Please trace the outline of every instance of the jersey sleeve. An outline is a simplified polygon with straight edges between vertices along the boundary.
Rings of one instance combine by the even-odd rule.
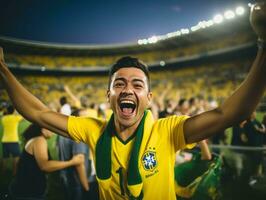
[[[187,144],[185,140],[183,127],[185,122],[189,117],[187,116],[172,116],[162,120],[163,127],[165,128],[162,128],[168,132],[166,133],[170,135],[169,136],[171,142],[174,146],[174,148],[175,152],[181,149],[189,148],[193,148],[196,144],[195,143],[191,144]]]
[[[106,124],[106,121],[95,118],[85,117],[81,117],[69,116],[68,119],[68,132],[71,138],[77,142],[83,142],[90,145],[95,144],[103,130]]]

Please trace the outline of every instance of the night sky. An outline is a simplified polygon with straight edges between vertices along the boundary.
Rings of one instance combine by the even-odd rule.
[[[139,39],[147,38],[154,35],[164,34],[175,31],[181,28],[188,28],[196,24],[201,20],[207,20],[212,19],[215,14],[222,13],[228,9],[233,9],[240,5],[245,5],[250,2],[253,4],[254,0],[156,0],[134,0],[130,1],[124,0],[113,0],[107,1],[99,0],[95,1],[85,0],[14,0],[0,0],[0,35],[23,39],[47,42],[82,44],[107,44],[116,43],[135,42]]]

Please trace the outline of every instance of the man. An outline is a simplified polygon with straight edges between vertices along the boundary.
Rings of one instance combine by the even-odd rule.
[[[64,190],[65,199],[70,200],[74,199],[76,200],[89,199],[93,199],[98,200],[97,193],[98,195],[97,189],[97,185],[95,177],[88,174],[89,170],[89,150],[87,145],[82,142],[78,143],[74,141],[64,137],[60,137],[59,150],[59,158],[61,161],[70,160],[73,156],[77,155],[81,156],[82,160],[83,160],[82,164],[70,168],[64,169],[60,171],[60,176],[63,184]],[[81,113],[82,109],[76,109],[72,112],[72,116],[82,116]]]
[[[244,124],[243,131],[246,135],[247,137],[247,144],[248,146],[259,147],[263,147],[265,131],[265,128],[263,124],[256,119],[256,112],[253,112],[250,117],[246,120]],[[253,178],[259,178],[263,176],[262,168],[263,158],[263,151],[248,151],[246,153],[250,166],[251,176],[253,176]]]
[[[60,113],[61,113],[68,116],[71,114],[71,107],[69,103],[68,105],[67,98],[64,96],[62,96],[59,101],[61,106],[60,109]]]
[[[128,57],[121,58],[110,70],[109,87],[107,91],[107,97],[114,114],[108,122],[102,119],[69,117],[52,111],[36,98],[19,83],[8,69],[4,61],[2,51],[0,58],[0,73],[5,87],[16,108],[25,118],[66,137],[87,143],[92,151],[95,158],[97,178],[99,183],[100,199],[175,199],[174,182],[174,164],[176,151],[183,148],[188,144],[200,141],[248,117],[256,107],[265,90],[266,82],[265,76],[266,72],[265,62],[266,58],[265,42],[266,38],[265,26],[266,22],[266,11],[265,4],[261,3],[252,7],[251,22],[253,27],[260,40],[260,45],[257,56],[248,77],[242,84],[239,89],[218,108],[189,118],[185,116],[176,116],[154,121],[150,112],[145,111],[152,99],[152,95],[149,85],[149,76],[146,66],[137,59]]]
[[[23,118],[22,116],[15,114],[15,110],[13,106],[9,105],[7,108],[7,111],[2,118],[3,132],[2,142],[3,154],[3,160],[1,160],[1,164],[3,172],[5,169],[5,164],[7,159],[11,156],[12,156],[13,170],[13,175],[15,175],[16,174],[17,166],[20,154],[19,138],[18,133],[18,127],[20,122]]]
[[[84,195],[84,192],[89,190],[88,175],[87,176],[88,170],[88,146],[83,143],[77,143],[67,138],[60,136],[60,139],[58,143],[59,149],[59,157],[60,161],[64,161],[69,160],[74,156],[77,155],[81,156],[82,160],[83,160],[82,164],[72,167],[64,169],[60,171],[60,177],[63,184],[65,199],[70,200],[82,200]],[[74,116],[78,116],[79,109],[71,114]]]

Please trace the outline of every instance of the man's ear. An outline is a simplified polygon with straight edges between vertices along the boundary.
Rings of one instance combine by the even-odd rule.
[[[149,106],[151,103],[153,95],[152,92],[148,92],[147,98],[148,96]]]
[[[107,101],[109,104],[110,102],[110,90],[108,89],[106,93]]]

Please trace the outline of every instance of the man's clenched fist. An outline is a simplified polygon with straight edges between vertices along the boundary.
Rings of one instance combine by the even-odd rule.
[[[259,39],[266,41],[266,1],[262,1],[257,3],[251,7],[250,20],[251,24]]]

